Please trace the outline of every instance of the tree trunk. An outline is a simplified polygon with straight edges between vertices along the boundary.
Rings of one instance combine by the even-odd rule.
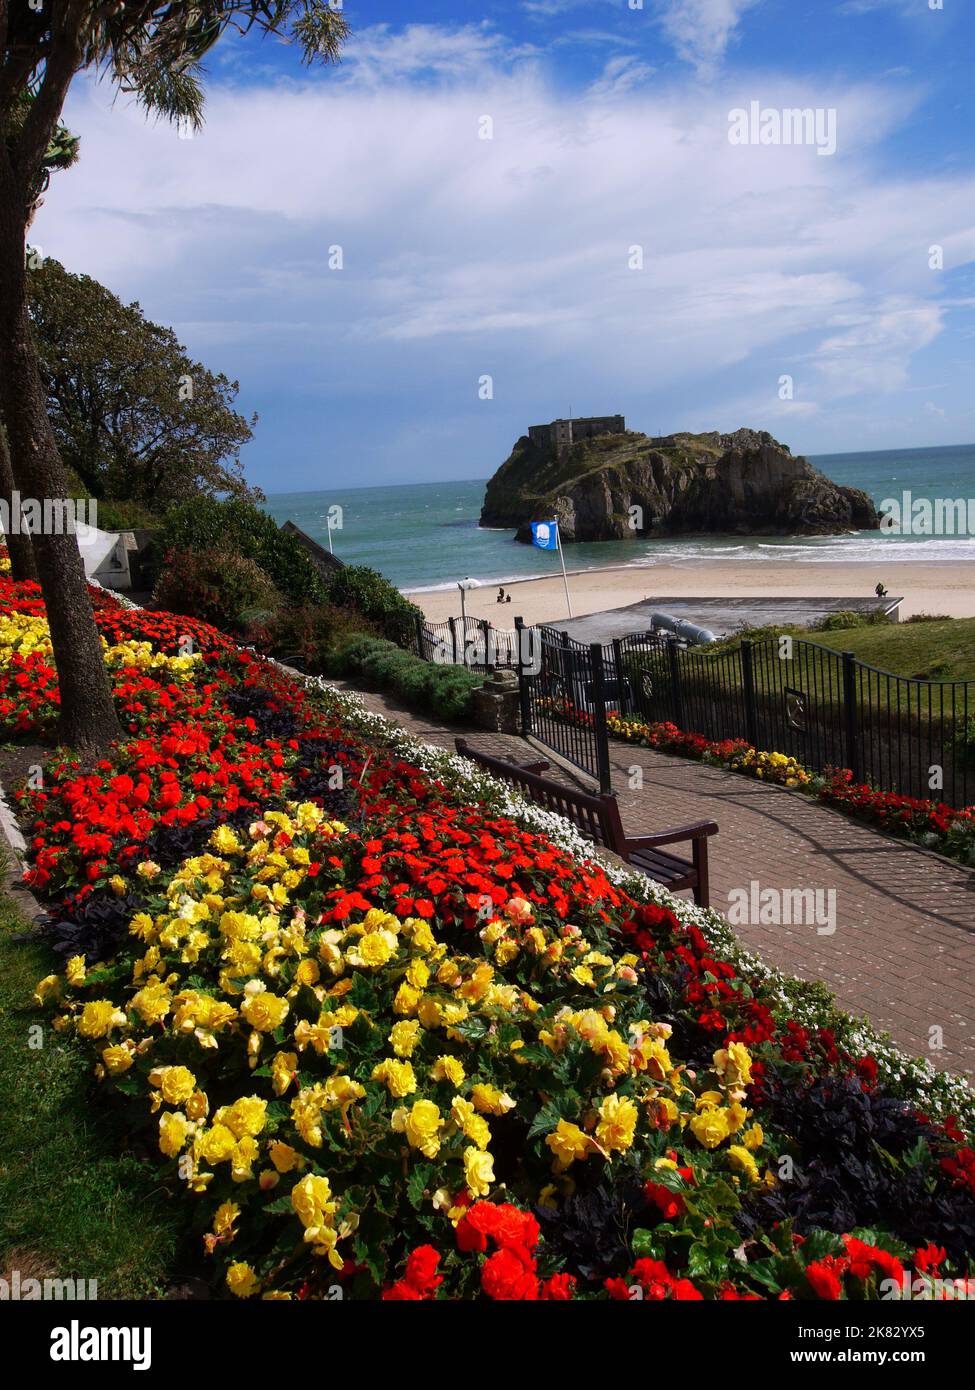
[[[10,522],[5,538],[10,561],[12,579],[20,581],[37,581],[38,576],[29,534],[23,529],[18,529],[14,517],[14,507],[12,495],[16,489],[4,426],[0,421],[0,500],[6,503],[6,516]]]
[[[46,399],[29,325],[26,297],[25,231],[28,211],[10,163],[0,149],[0,410],[7,427],[14,479],[24,499],[67,499],[69,494],[64,470],[46,411]],[[121,735],[75,534],[33,534],[32,546],[48,618],[61,698],[60,740],[86,757],[102,753],[113,739]]]

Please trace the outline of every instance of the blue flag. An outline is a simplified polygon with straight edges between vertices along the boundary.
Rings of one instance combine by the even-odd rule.
[[[533,545],[542,549],[555,550],[559,549],[558,536],[558,524],[556,520],[531,523]]]

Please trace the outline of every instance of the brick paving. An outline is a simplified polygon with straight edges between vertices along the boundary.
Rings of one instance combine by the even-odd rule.
[[[937,1067],[975,1076],[975,873],[882,835],[807,798],[717,768],[610,741],[613,780],[627,831],[634,833],[667,828],[709,818],[718,822],[721,832],[710,840],[712,907],[726,912],[730,894],[757,882],[761,888],[835,890],[835,933],[821,935],[815,926],[740,924],[734,928],[744,945],[790,975],[825,982],[845,1010],[867,1017],[910,1054],[928,1056]],[[485,751],[526,761],[526,745],[521,738],[450,728],[409,712],[384,696],[356,691],[368,706],[426,741],[452,750],[455,735],[462,732]],[[629,790],[629,771],[636,766],[642,770],[642,790]],[[929,1044],[940,1028],[942,1048]]]

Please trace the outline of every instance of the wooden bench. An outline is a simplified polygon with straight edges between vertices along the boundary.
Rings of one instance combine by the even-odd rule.
[[[715,821],[701,821],[681,828],[629,837],[624,830],[616,797],[611,794],[592,794],[565,786],[543,775],[550,765],[542,762],[522,766],[479,752],[459,736],[455,741],[457,752],[517,788],[530,800],[572,821],[583,835],[671,890],[692,889],[696,904],[709,907],[708,858],[708,838],[719,830]],[[693,848],[691,861],[666,852],[663,847],[690,841]]]

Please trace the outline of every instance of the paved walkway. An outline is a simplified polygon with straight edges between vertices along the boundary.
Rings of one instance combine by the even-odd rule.
[[[763,925],[749,921],[734,928],[744,944],[783,971],[810,980],[823,979],[845,1009],[868,1018],[912,1055],[929,1056],[937,1067],[975,1075],[975,873],[889,838],[803,797],[709,766],[610,740],[613,777],[626,828],[634,834],[710,818],[718,822],[721,832],[710,840],[712,906],[726,912],[732,895],[757,883],[761,889],[834,891],[835,932],[821,935],[816,926]],[[428,742],[451,748],[458,732],[408,712],[382,695],[358,692],[368,706]],[[526,760],[523,740],[476,731],[468,734],[472,743],[489,751]],[[642,769],[642,790],[628,790],[629,772],[634,766]]]

